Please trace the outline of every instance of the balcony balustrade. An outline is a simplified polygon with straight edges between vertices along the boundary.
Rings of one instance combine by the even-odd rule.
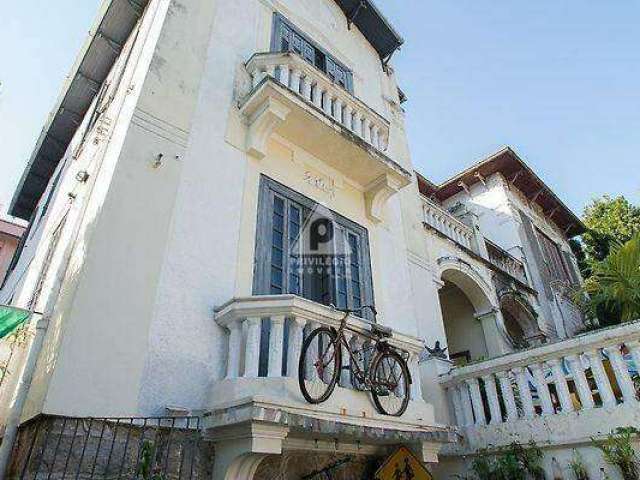
[[[570,418],[571,434],[586,438],[608,432],[617,422],[633,424],[633,416],[638,417],[638,396],[637,383],[640,364],[640,321],[581,335],[571,339],[530,349],[455,369],[441,377],[441,385],[448,391],[457,424],[464,429],[493,429],[498,443],[500,439],[498,432],[504,434],[506,425],[518,426],[547,425],[539,431],[557,430],[556,435],[568,434],[561,418]],[[591,411],[599,421],[582,423],[570,415],[578,415],[585,420]],[[600,431],[589,431],[589,427]]]
[[[247,128],[246,151],[259,160],[267,155],[268,140],[273,133],[302,148],[361,187],[365,195],[369,217],[375,221],[381,221],[383,207],[389,197],[411,182],[411,173],[386,155],[389,144],[390,123],[386,119],[341,86],[335,83],[324,73],[295,53],[261,53],[253,56],[246,64],[246,72],[251,81],[249,90],[240,95],[239,104],[240,113]]]
[[[525,266],[524,266],[523,262],[513,256],[505,250],[495,244],[487,239],[485,239],[489,261],[497,267],[523,283],[528,284]]]
[[[459,220],[448,211],[426,197],[422,197],[424,218],[425,223],[443,235],[466,248],[470,250],[474,250],[474,232],[472,228]]]

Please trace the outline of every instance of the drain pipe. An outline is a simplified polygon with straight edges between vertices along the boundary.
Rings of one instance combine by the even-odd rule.
[[[48,324],[48,319],[40,314],[33,314],[34,316],[31,321],[29,327],[33,332],[34,336],[27,352],[27,356],[19,376],[12,404],[10,407],[5,432],[0,445],[0,480],[4,480],[8,469],[8,466],[20,423],[21,415],[23,411],[36,367],[37,361],[43,346],[44,339]]]

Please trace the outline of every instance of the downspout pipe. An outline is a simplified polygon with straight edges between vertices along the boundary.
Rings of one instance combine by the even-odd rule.
[[[13,448],[18,432],[21,417],[27,398],[40,353],[43,347],[45,335],[48,324],[48,318],[39,314],[34,314],[29,326],[29,328],[34,334],[33,339],[29,346],[26,359],[20,372],[12,403],[7,420],[5,432],[0,445],[0,480],[4,480],[7,472]]]

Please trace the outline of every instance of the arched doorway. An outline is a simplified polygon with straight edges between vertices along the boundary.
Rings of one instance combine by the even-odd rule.
[[[486,327],[479,318],[495,310],[490,300],[488,290],[479,274],[464,263],[458,264],[444,267],[440,276],[443,284],[439,292],[439,298],[450,359],[457,365],[463,365],[470,362],[488,358],[497,352],[491,352],[492,348],[488,345]],[[495,315],[488,319],[495,324]]]
[[[503,317],[506,333],[514,349],[521,349],[540,344],[544,341],[544,336],[538,327],[537,318],[535,311],[523,294],[513,290],[506,290],[499,293],[500,309]]]

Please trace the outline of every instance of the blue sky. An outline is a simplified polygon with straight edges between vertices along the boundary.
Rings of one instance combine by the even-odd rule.
[[[625,194],[632,202],[640,204],[640,30],[637,26],[640,12],[639,1],[541,0],[537,1],[475,0],[377,0],[377,4],[407,41],[401,52],[393,58],[401,86],[409,98],[406,107],[409,138],[415,167],[432,180],[439,182],[503,146],[511,145],[577,214],[593,196]],[[14,2],[6,7],[0,42],[2,92],[0,96],[0,143],[4,155],[0,164],[0,203],[7,205],[37,136],[92,21],[99,0],[42,0],[34,2]]]

